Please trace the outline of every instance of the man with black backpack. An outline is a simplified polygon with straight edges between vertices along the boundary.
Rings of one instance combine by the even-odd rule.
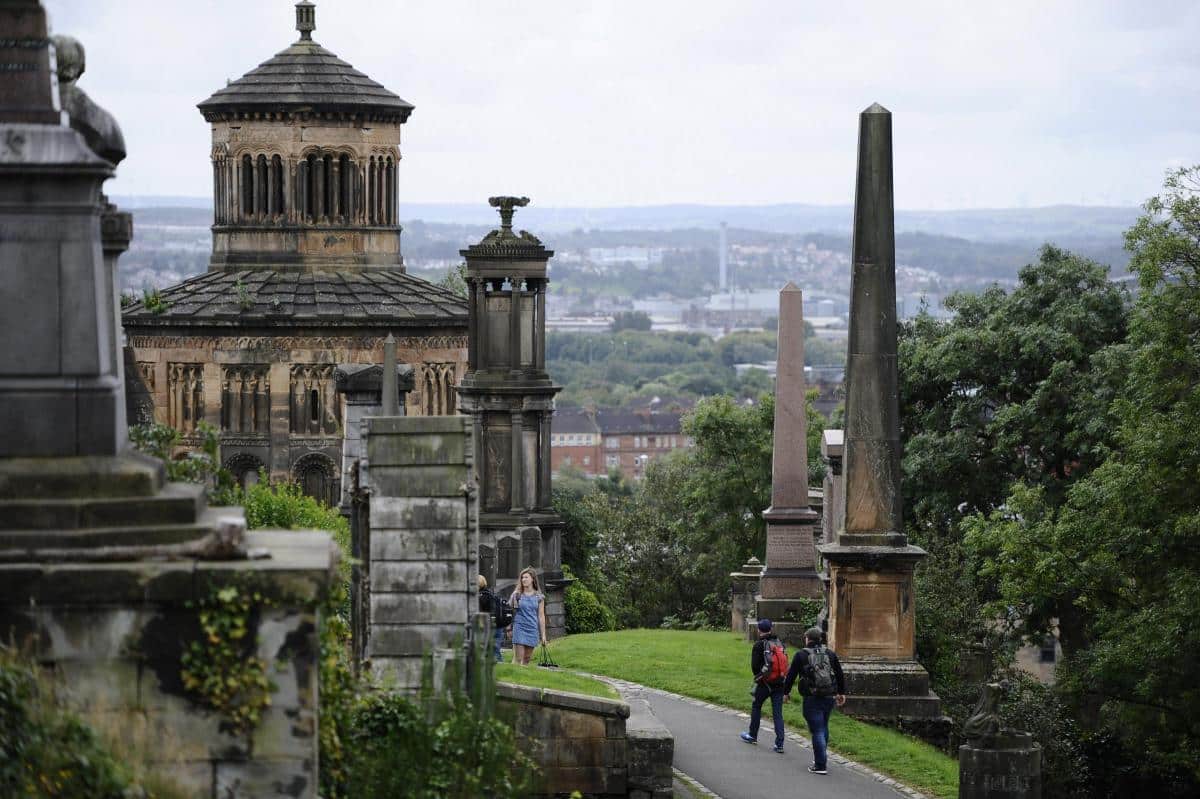
[[[502,644],[506,628],[512,624],[513,618],[513,611],[506,601],[488,588],[487,581],[483,575],[477,575],[478,599],[478,608],[480,612],[493,615],[494,633],[494,656],[497,663],[503,662],[502,653]]]
[[[760,619],[757,624],[759,638],[753,646],[751,656],[751,668],[754,676],[753,699],[749,730],[740,734],[742,740],[750,744],[756,744],[761,720],[762,705],[769,696],[771,700],[775,739],[774,752],[782,754],[784,739],[783,703],[785,695],[784,684],[788,671],[788,661],[784,645],[773,632],[773,623],[768,619]]]
[[[808,769],[811,773],[823,775],[827,774],[828,723],[835,704],[839,707],[845,704],[845,682],[842,668],[836,654],[822,643],[824,636],[821,629],[814,627],[805,632],[805,647],[796,653],[787,674],[783,689],[784,696],[788,695],[798,678],[803,702],[803,714],[809,728],[814,756],[814,762]]]

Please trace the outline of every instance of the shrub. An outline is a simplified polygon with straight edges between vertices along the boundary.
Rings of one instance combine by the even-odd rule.
[[[302,493],[300,487],[293,483],[270,483],[262,474],[258,482],[239,494],[238,499],[244,508],[248,528],[317,529],[331,532],[342,553],[344,565],[350,554],[350,530],[348,521],[334,508]]]
[[[481,717],[461,693],[423,707],[395,693],[376,693],[362,700],[355,710],[347,748],[347,795],[355,797],[384,796],[400,799],[465,799],[483,796],[522,796],[530,794],[536,773],[534,763],[517,749],[512,729],[497,719]]]
[[[567,634],[602,632],[616,630],[616,620],[612,611],[600,601],[594,592],[581,581],[577,580],[568,585],[564,595]],[[568,574],[570,570],[564,569]]]

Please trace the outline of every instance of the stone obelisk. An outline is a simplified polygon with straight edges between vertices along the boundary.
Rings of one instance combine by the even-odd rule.
[[[949,721],[941,715],[939,699],[929,691],[929,675],[915,660],[915,612],[913,572],[926,551],[909,544],[903,529],[902,513],[895,290],[895,260],[891,113],[876,103],[861,113],[854,222],[844,441],[845,515],[835,541],[819,548],[830,569],[829,642],[843,660],[848,686],[847,714],[894,723],[935,740]]]
[[[809,505],[806,398],[804,374],[804,328],[801,290],[790,282],[780,291],[773,447],[771,507],[762,514],[767,525],[766,562],[760,581],[760,593],[756,605],[756,618],[768,618],[775,622],[776,633],[787,643],[802,647],[804,631],[816,622],[810,600],[823,596],[823,585],[815,569],[816,554],[814,537],[820,517]]]

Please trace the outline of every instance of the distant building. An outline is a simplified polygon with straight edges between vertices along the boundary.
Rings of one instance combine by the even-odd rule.
[[[551,468],[556,473],[564,467],[572,467],[592,476],[601,476],[607,473],[602,454],[601,433],[594,416],[582,410],[557,410],[552,418],[551,425]]]
[[[603,443],[604,466],[601,473],[614,468],[619,469],[627,478],[639,479],[644,475],[646,466],[654,459],[675,450],[691,447],[695,443],[681,432],[682,412],[636,412],[621,410],[601,410],[596,413],[595,421],[599,428]]]

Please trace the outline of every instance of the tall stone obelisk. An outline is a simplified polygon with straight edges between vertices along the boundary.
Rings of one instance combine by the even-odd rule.
[[[926,552],[909,543],[903,529],[902,511],[895,290],[895,260],[891,113],[876,103],[861,113],[855,207],[846,391],[846,426],[844,440],[845,518],[834,542],[818,548],[830,567],[829,642],[842,659],[848,686],[847,714],[896,724],[929,738],[938,739],[949,723],[941,713],[939,699],[929,691],[929,675],[915,660],[915,613],[913,571]]]
[[[771,507],[762,514],[767,525],[766,564],[760,579],[760,593],[756,605],[756,618],[768,618],[775,622],[776,633],[787,643],[802,647],[805,630],[815,623],[811,600],[823,596],[823,586],[815,567],[814,536],[820,516],[810,508],[808,477],[807,428],[804,370],[804,328],[801,290],[790,281],[780,292],[773,446]]]

